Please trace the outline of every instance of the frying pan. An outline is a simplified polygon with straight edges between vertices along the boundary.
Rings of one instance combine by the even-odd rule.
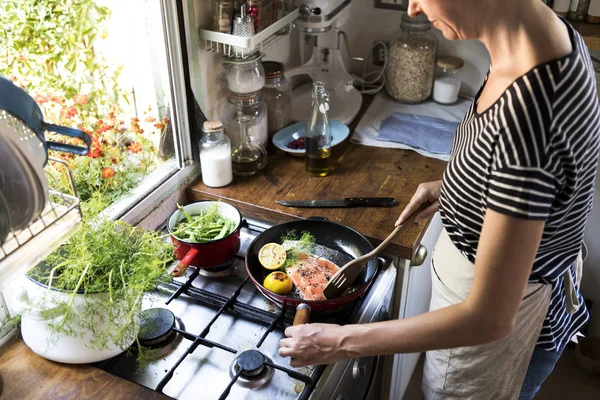
[[[263,286],[264,280],[269,273],[274,272],[264,268],[260,263],[258,257],[259,251],[264,245],[271,242],[282,243],[281,237],[293,230],[299,235],[306,231],[315,236],[317,247],[314,254],[328,259],[341,267],[346,262],[369,252],[373,250],[373,246],[362,234],[351,228],[341,224],[321,219],[310,218],[303,220],[293,221],[273,226],[257,236],[249,246],[247,252],[245,261],[248,274],[253,283],[263,295],[281,307],[286,308],[297,308],[301,303],[309,306],[311,311],[327,311],[339,308],[359,298],[369,287],[375,278],[378,268],[378,263],[376,259],[370,260],[354,282],[340,297],[326,300],[304,300],[295,292],[285,295],[281,295],[270,291]]]

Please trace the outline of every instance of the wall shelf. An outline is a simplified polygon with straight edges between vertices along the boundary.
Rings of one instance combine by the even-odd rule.
[[[218,53],[228,57],[240,58],[244,59],[258,52],[264,53],[266,50],[288,34],[279,35],[278,33],[287,26],[291,32],[293,22],[299,17],[299,9],[297,8],[279,20],[275,22],[252,37],[246,38],[224,33],[212,31],[206,27],[199,29],[199,36],[204,42],[205,50]]]

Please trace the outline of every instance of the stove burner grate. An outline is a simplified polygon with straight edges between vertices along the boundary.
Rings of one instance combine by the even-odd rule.
[[[138,338],[142,346],[151,348],[154,347],[160,347],[176,335],[174,330],[176,319],[174,314],[169,310],[165,308],[152,308],[142,311],[140,318],[140,329]]]
[[[257,350],[247,350],[239,355],[230,368],[230,373],[231,381],[218,399],[223,400],[227,398],[234,384],[249,388],[257,388],[263,386],[269,382],[273,377],[275,370],[279,370],[291,377],[312,386],[314,382],[312,378],[308,376],[275,364],[267,357]]]
[[[223,277],[231,275],[234,269],[235,257],[233,259],[222,265],[216,267],[208,268],[201,268],[199,274],[205,277],[214,278]]]

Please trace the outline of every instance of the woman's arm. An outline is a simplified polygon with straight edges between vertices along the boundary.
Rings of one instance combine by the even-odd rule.
[[[310,324],[287,328],[285,333],[288,338],[281,341],[279,355],[292,357],[291,363],[293,367],[337,362],[343,359],[383,354],[409,353],[482,344],[498,340],[508,335],[513,329],[516,314],[524,295],[527,283],[544,228],[544,221],[516,219],[488,209],[485,218],[477,251],[477,259],[472,291],[464,302],[448,307],[406,319],[369,324],[340,326],[324,324]]]

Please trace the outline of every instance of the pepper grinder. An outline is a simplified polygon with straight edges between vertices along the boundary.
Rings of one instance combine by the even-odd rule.
[[[234,19],[233,30],[233,35],[245,38],[249,38],[253,37],[255,33],[254,26],[254,20],[252,16],[247,14],[246,9],[246,3],[241,6],[240,14],[236,15]],[[255,49],[251,48],[237,47],[233,47],[235,54],[235,56],[243,58],[253,53]]]

